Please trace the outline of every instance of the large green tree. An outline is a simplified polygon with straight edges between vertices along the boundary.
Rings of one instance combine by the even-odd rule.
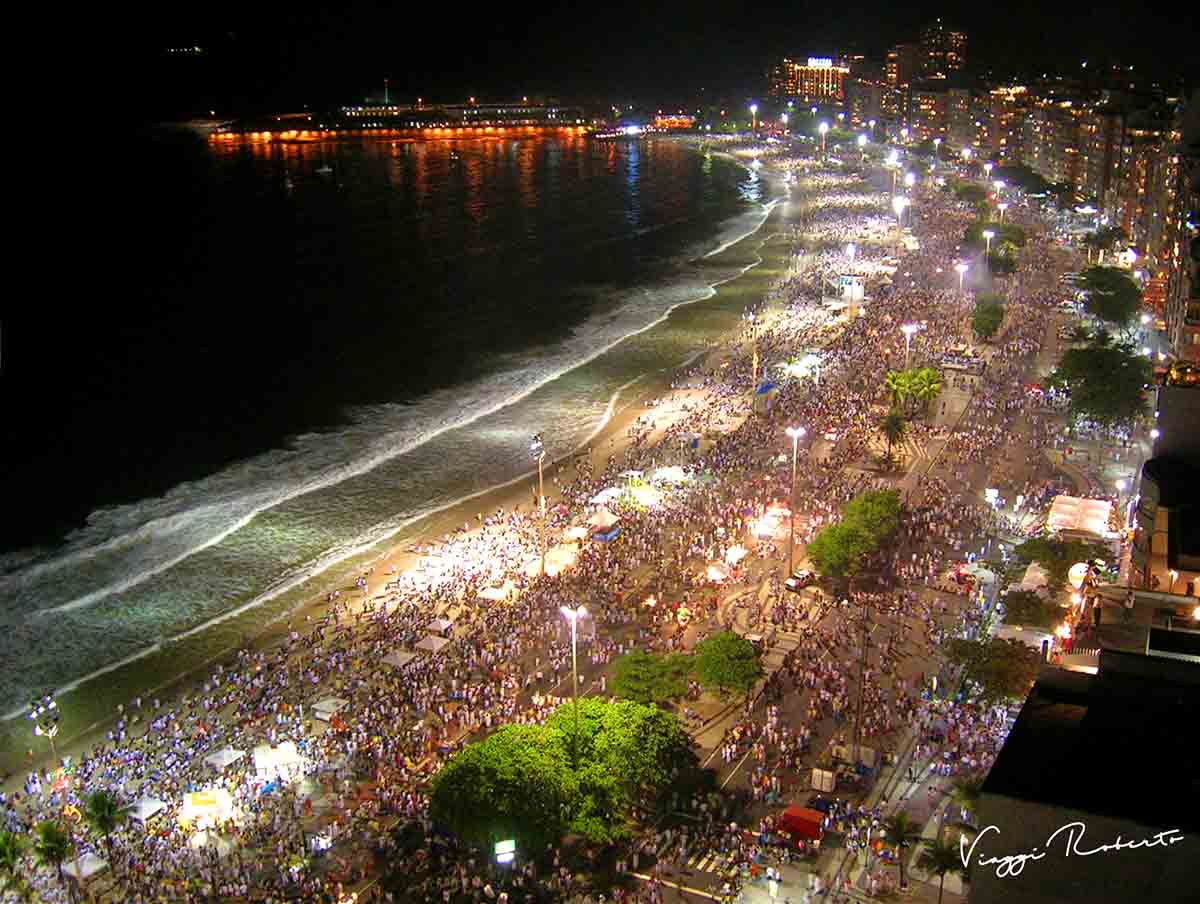
[[[83,812],[84,821],[93,834],[100,837],[105,843],[109,861],[115,871],[115,860],[112,849],[112,835],[125,820],[127,812],[112,794],[104,791],[98,791],[86,796]]]
[[[982,340],[987,340],[996,334],[1004,318],[1004,306],[997,302],[989,300],[977,300],[972,316],[972,328],[977,337]]]
[[[722,693],[729,691],[748,692],[764,673],[758,654],[751,642],[730,631],[724,631],[713,635],[697,645],[695,655],[695,672],[701,683]]]
[[[542,850],[548,843],[556,843],[565,832],[578,783],[567,752],[559,737],[548,735],[541,726],[508,725],[457,753],[434,777],[430,794],[430,815],[467,843],[485,847],[503,839],[516,838],[524,851]]]
[[[614,696],[644,704],[655,704],[679,697],[686,693],[692,665],[691,657],[684,654],[654,654],[639,650],[634,650],[613,660],[613,676],[611,687]]]
[[[1076,286],[1086,293],[1085,309],[1095,317],[1118,328],[1126,327],[1132,322],[1141,303],[1141,290],[1127,271],[1119,268],[1093,266],[1083,271]]]
[[[870,536],[854,523],[837,522],[820,529],[806,547],[806,551],[816,570],[821,576],[831,578],[847,578],[857,573],[865,557],[875,550],[875,546]]]
[[[894,408],[881,420],[880,429],[887,441],[887,459],[891,461],[893,445],[902,439],[906,430],[906,419]]]
[[[973,698],[984,703],[995,703],[1023,697],[1032,685],[1041,662],[1040,653],[1020,641],[992,637],[985,641],[954,638],[946,646],[947,660],[963,669],[963,677],[973,686]]]
[[[843,521],[853,523],[861,529],[877,544],[894,532],[899,524],[902,507],[901,497],[896,489],[866,491],[860,494],[845,505],[842,511]]]
[[[64,862],[74,856],[76,846],[65,826],[57,820],[46,820],[39,823],[35,828],[32,848],[35,861],[41,866],[52,868],[63,885],[68,888],[62,868]]]
[[[943,388],[942,373],[936,369],[928,367],[917,368],[913,373],[911,392],[914,399],[920,403],[925,410],[937,399]]]
[[[1067,614],[1065,608],[1044,600],[1036,592],[1020,590],[1011,590],[1001,599],[1005,612],[1004,621],[1008,624],[1048,629],[1052,629],[1062,622]]]
[[[1128,425],[1145,413],[1147,402],[1145,393],[1154,376],[1150,361],[1127,344],[1107,341],[1101,336],[1085,346],[1068,348],[1063,354],[1057,367],[1049,378],[1050,384],[1069,390],[1069,410],[1076,417],[1094,421],[1107,426]]]

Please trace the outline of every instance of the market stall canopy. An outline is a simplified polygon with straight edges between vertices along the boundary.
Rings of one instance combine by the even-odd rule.
[[[165,809],[166,805],[162,800],[151,797],[143,797],[130,806],[127,811],[130,818],[143,823],[150,819],[159,812]]]
[[[256,772],[260,778],[267,779],[299,777],[305,764],[305,760],[298,751],[294,742],[286,741],[277,746],[261,745],[255,748],[253,753]]]
[[[637,485],[629,488],[627,492],[640,504],[647,507],[653,507],[658,505],[662,502],[663,496],[661,491],[649,485]]]
[[[396,650],[383,657],[381,661],[398,669],[402,669],[417,658],[417,654],[409,651]]]
[[[85,881],[100,872],[108,868],[108,862],[90,851],[76,859],[64,860],[59,868],[63,873],[70,876],[78,881]]]
[[[232,795],[225,788],[212,788],[204,791],[191,792],[184,794],[180,815],[180,820],[202,827],[223,822],[233,816],[235,811]]]
[[[414,645],[415,649],[425,651],[432,653],[437,653],[451,642],[446,638],[434,635],[429,635]]]
[[[1109,520],[1113,505],[1107,500],[1082,498],[1063,495],[1057,495],[1053,501],[1047,521],[1049,528],[1053,531],[1060,531],[1081,535],[1103,541],[1108,534]]]
[[[218,770],[223,770],[246,755],[242,752],[231,747],[225,747],[209,755],[204,758],[204,763]]]
[[[566,540],[575,541],[587,538],[590,534],[589,530],[586,526],[578,525],[571,527],[564,531],[563,538]]]
[[[595,505],[605,505],[620,498],[626,491],[626,487],[609,487],[599,493],[590,500],[590,504]]]
[[[325,721],[329,721],[332,715],[349,706],[349,701],[343,698],[338,698],[334,697],[325,699],[314,704],[313,709],[316,717]]]
[[[429,623],[428,628],[431,632],[442,633],[452,628],[454,624],[452,620],[445,618],[437,618]]]
[[[621,519],[606,508],[602,508],[589,518],[587,523],[593,527],[606,530],[615,524]]]
[[[1048,576],[1045,570],[1037,562],[1033,562],[1027,567],[1021,583],[1021,589],[1027,591],[1036,591],[1048,585]]]
[[[689,482],[690,478],[681,466],[676,465],[657,469],[650,478],[653,482],[676,483],[684,483]]]

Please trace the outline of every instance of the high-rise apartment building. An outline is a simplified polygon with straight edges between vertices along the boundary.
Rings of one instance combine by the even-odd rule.
[[[770,69],[768,92],[769,96],[796,98],[802,102],[821,103],[843,103],[846,98],[846,79],[850,71],[844,63],[830,58],[809,57],[805,62],[785,58]]]
[[[922,74],[927,78],[947,77],[964,69],[967,38],[965,32],[957,31],[946,27],[940,18],[922,28],[920,38],[920,59]]]
[[[895,45],[888,52],[885,65],[885,76],[888,84],[893,88],[903,88],[909,84],[921,74],[921,48],[919,44],[908,43]]]

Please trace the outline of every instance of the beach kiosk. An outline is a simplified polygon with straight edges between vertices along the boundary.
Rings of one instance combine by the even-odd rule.
[[[130,806],[127,812],[130,818],[144,824],[167,806],[161,799],[150,797],[143,797]]]

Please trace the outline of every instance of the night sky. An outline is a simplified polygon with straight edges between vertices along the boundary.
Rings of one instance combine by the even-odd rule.
[[[385,75],[398,99],[458,100],[472,94],[483,100],[542,93],[580,99],[630,98],[654,102],[689,99],[704,91],[739,96],[757,92],[767,62],[775,56],[861,52],[879,57],[891,43],[915,38],[920,25],[939,15],[969,33],[968,57],[972,64],[1047,66],[1115,56],[1138,67],[1195,78],[1197,37],[1193,7],[1132,3],[1055,5],[1025,1],[968,5],[927,3],[791,3],[635,2],[502,4],[423,4],[364,2],[318,3],[305,1],[261,6],[228,3],[176,5],[121,33],[120,40],[128,49],[115,69],[129,79],[128,93],[150,115],[193,112],[208,104],[224,113],[320,107],[360,99],[368,92],[380,92]],[[197,44],[207,49],[204,61],[160,58],[163,46]]]

